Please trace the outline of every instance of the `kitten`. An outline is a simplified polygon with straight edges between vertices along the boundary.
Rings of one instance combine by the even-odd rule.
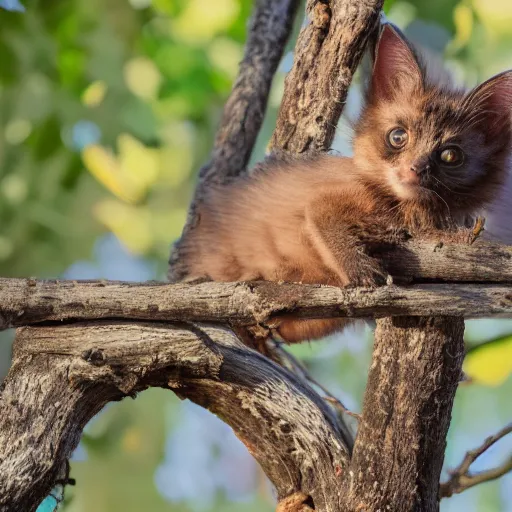
[[[214,189],[200,209],[200,224],[184,246],[191,279],[205,277],[220,281],[266,280],[325,284],[339,286],[373,286],[385,282],[385,273],[370,252],[371,243],[405,230],[411,233],[445,229],[458,225],[493,199],[506,178],[511,139],[512,71],[499,74],[468,93],[430,81],[423,65],[403,35],[392,26],[385,25],[376,48],[373,71],[364,109],[355,129],[353,159],[322,155],[306,158],[273,158],[262,164],[249,176],[241,178],[226,187]],[[289,343],[322,337],[340,329],[350,321],[346,319],[303,320],[284,317],[277,328],[278,334]]]

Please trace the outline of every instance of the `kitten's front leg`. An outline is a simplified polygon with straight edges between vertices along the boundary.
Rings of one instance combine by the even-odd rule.
[[[379,261],[369,255],[365,243],[365,234],[373,230],[373,222],[369,221],[367,213],[362,211],[351,199],[339,193],[321,195],[309,205],[306,214],[306,229],[312,243],[325,265],[339,277],[341,286],[361,286],[372,287],[385,284],[389,275],[382,268]]]

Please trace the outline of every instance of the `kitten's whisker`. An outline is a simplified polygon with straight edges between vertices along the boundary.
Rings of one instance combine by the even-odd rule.
[[[432,174],[429,176],[432,178],[438,183],[443,186],[449,191],[453,193],[456,193],[451,189],[447,186],[447,185],[437,178]]]
[[[449,214],[451,217],[451,212],[450,208],[448,204],[435,190],[431,189],[426,189],[428,190],[434,194],[443,202],[446,207]]]

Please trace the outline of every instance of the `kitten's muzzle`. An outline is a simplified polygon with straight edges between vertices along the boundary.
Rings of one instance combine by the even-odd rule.
[[[414,172],[418,176],[425,173],[429,172],[431,169],[431,163],[429,158],[421,158],[416,161],[410,166],[410,170]]]

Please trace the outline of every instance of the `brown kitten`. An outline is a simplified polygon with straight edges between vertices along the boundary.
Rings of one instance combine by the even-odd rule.
[[[384,281],[385,273],[367,250],[372,241],[385,239],[402,230],[413,232],[441,229],[457,225],[491,200],[505,179],[511,139],[512,71],[498,75],[468,93],[429,82],[423,66],[405,38],[389,25],[385,25],[379,40],[366,106],[355,128],[353,159],[322,155],[309,158],[267,161],[251,174],[226,187],[213,190],[200,211],[200,225],[188,241],[185,252],[192,279],[206,277],[220,281],[259,280],[286,281],[344,286],[373,286]],[[347,319],[299,320],[288,318],[279,323],[278,332],[288,343],[322,337],[346,325]]]

